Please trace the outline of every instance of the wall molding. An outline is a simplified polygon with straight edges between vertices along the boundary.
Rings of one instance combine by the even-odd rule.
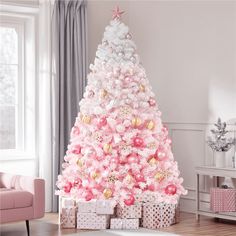
[[[188,141],[189,148],[192,149],[192,152],[195,152],[196,145],[195,141],[197,140],[197,146],[199,147],[196,152],[200,153],[197,157],[199,158],[199,162],[202,162],[202,165],[213,165],[213,153],[211,149],[207,146],[206,139],[209,134],[210,136],[210,130],[215,123],[200,123],[180,122],[182,123],[174,122],[163,122],[167,127],[169,131],[169,135],[172,140],[172,150],[176,161],[180,163],[184,161],[184,155],[181,155],[182,151],[184,154],[185,145],[184,140],[186,140],[186,137],[191,137]],[[180,200],[181,204],[181,210],[188,212],[195,212],[196,201],[195,178],[194,164],[196,161],[194,158],[195,155],[188,155],[194,165],[187,167],[191,169],[191,174],[186,175],[187,172],[183,172],[182,176],[187,182],[187,184],[184,180],[185,189],[188,190],[188,194],[186,196],[182,196]],[[200,198],[200,204],[205,208],[209,207],[209,188],[212,186],[211,183],[213,180],[208,177],[202,177],[201,181]],[[231,134],[234,137],[236,137],[236,123],[227,124]],[[231,149],[231,153],[235,152],[235,146],[233,151]],[[178,147],[174,146],[178,144]],[[180,139],[183,138],[183,141]]]

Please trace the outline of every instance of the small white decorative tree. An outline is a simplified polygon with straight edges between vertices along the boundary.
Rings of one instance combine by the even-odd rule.
[[[228,132],[226,129],[226,122],[221,122],[221,120],[219,117],[216,124],[214,124],[216,128],[217,129],[212,129],[211,132],[213,135],[213,137],[208,137],[207,144],[212,148],[214,157],[214,165],[217,167],[225,167],[226,163],[225,154],[225,152],[229,151],[231,148],[235,143],[235,139],[233,138],[227,138],[226,135]]]
[[[222,152],[226,152],[231,149],[232,146],[234,145],[235,141],[233,138],[227,138],[226,135],[228,132],[226,129],[226,122],[224,122],[222,123],[220,118],[219,117],[216,124],[214,124],[216,127],[216,129],[212,129],[211,132],[213,134],[213,138],[211,137],[209,137],[207,142],[209,145],[213,150],[213,151]]]

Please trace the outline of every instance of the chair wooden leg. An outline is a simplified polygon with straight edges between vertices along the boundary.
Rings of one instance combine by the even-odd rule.
[[[30,236],[29,222],[29,220],[26,220],[26,223],[27,235]]]

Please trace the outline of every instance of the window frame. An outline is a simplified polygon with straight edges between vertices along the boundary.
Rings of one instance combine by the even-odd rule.
[[[17,34],[18,40],[18,53],[17,74],[17,81],[15,81],[15,86],[16,90],[15,95],[16,101],[14,102],[15,112],[15,149],[0,149],[0,152],[11,152],[13,153],[24,149],[24,121],[23,123],[24,117],[23,118],[24,110],[24,58],[24,23],[22,22],[17,22],[14,20],[10,20],[8,17],[4,22],[0,22],[0,26],[12,28],[14,28]],[[10,64],[1,64],[4,65],[12,65]]]
[[[36,53],[35,49],[36,45],[35,38],[35,17],[33,16],[18,14],[4,13],[0,13],[1,20],[0,25],[5,26],[14,27],[18,35],[18,81],[16,81],[16,88],[17,104],[15,101],[15,110],[16,112],[15,117],[15,122],[16,127],[15,132],[15,143],[16,141],[15,149],[0,149],[0,161],[26,159],[35,159],[36,153],[36,138],[35,134],[36,130],[35,122],[36,116],[36,87],[35,89],[36,81],[36,64],[35,66],[36,58]],[[33,93],[35,97],[29,97]],[[27,71],[28,67],[29,67],[31,71]],[[33,39],[29,38],[32,34]],[[27,43],[31,45],[32,46],[27,46]],[[32,65],[28,66],[30,62]],[[31,55],[32,59],[33,62],[31,62]],[[31,48],[33,50],[31,53]]]

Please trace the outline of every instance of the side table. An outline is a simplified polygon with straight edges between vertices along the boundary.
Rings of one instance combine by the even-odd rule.
[[[200,202],[199,183],[199,179],[200,175],[205,176],[211,176],[216,177],[216,187],[219,187],[219,178],[222,177],[236,178],[236,169],[230,168],[220,168],[208,166],[199,166],[195,168],[196,176],[196,219],[199,220],[199,216],[202,215],[219,218],[231,220],[236,220],[236,212],[221,212],[217,213],[213,212],[209,209],[210,210],[201,210],[200,207]]]

